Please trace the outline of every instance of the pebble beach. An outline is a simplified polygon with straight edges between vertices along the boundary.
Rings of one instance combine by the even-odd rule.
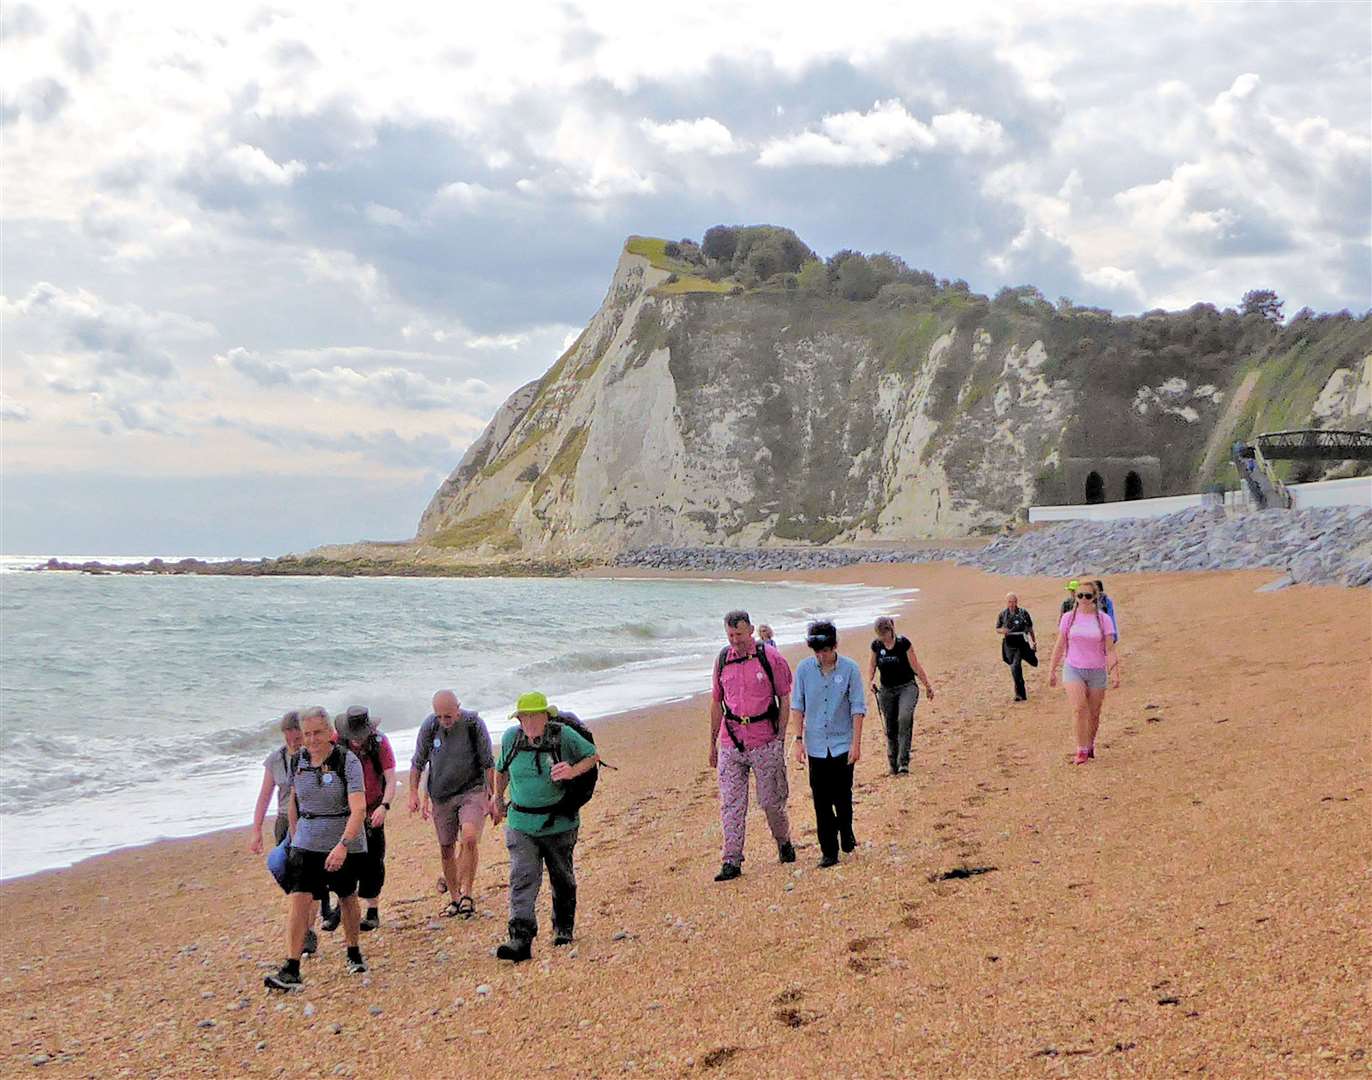
[[[932,677],[938,698],[919,703],[911,777],[885,777],[879,720],[869,717],[855,791],[858,850],[837,869],[821,871],[805,774],[792,767],[790,808],[800,856],[796,866],[779,866],[761,815],[753,809],[743,878],[717,886],[719,826],[703,696],[595,724],[607,771],[584,817],[577,853],[580,905],[575,949],[551,949],[545,885],[533,962],[512,968],[491,955],[505,931],[507,858],[497,829],[484,835],[475,920],[441,920],[431,826],[400,811],[391,818],[382,929],[362,939],[371,970],[362,980],[343,975],[343,943],[326,934],[298,993],[270,995],[260,981],[283,957],[284,901],[240,830],[128,849],[1,885],[0,1068],[6,1075],[121,1076],[871,1076],[1343,1076],[1372,1074],[1369,816],[1372,592],[1305,583],[1261,593],[1274,571],[1105,574],[1121,616],[1123,687],[1108,693],[1097,762],[1074,769],[1066,701],[1041,668],[1030,676],[1030,702],[1015,706],[993,625],[1008,589],[1033,613],[1046,657],[1063,593],[1059,578],[1010,576],[940,561],[752,571],[753,575],[921,589],[896,619]],[[868,635],[845,631],[839,651],[866,664]]]

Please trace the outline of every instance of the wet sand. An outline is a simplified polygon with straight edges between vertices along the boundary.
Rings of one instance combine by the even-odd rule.
[[[475,921],[440,920],[432,831],[402,809],[391,818],[383,929],[362,939],[372,971],[364,980],[344,976],[342,935],[324,935],[319,957],[304,961],[304,992],[272,996],[260,980],[283,956],[284,901],[240,831],[128,850],[0,886],[0,1022],[6,1037],[0,1067],[8,1075],[151,1076],[657,1075],[690,1076],[1348,1076],[1372,1071],[1368,780],[1372,705],[1372,594],[1329,587],[1254,593],[1271,576],[1253,572],[1117,577],[1107,583],[1120,608],[1124,688],[1108,693],[1097,762],[1067,765],[1073,742],[1063,694],[1032,672],[1029,703],[1015,706],[992,626],[1006,589],[1015,589],[1037,620],[1046,659],[1062,588],[1056,580],[1003,578],[942,564],[764,576],[920,587],[899,621],[935,682],[937,700],[920,702],[911,777],[887,778],[880,721],[870,717],[856,791],[858,852],[837,869],[820,871],[805,774],[793,766],[790,805],[800,862],[782,868],[759,811],[752,811],[743,879],[718,886],[719,828],[703,698],[596,724],[604,756],[615,764],[583,818],[577,950],[551,949],[545,887],[534,961],[514,968],[491,956],[504,934],[507,859],[496,830],[484,837]],[[839,647],[865,666],[868,635],[846,635]]]

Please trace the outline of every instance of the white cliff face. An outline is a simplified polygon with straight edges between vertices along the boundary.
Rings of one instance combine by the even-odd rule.
[[[1325,384],[1312,409],[1312,417],[1318,427],[1336,429],[1343,427],[1360,428],[1372,421],[1372,355],[1368,355],[1353,367],[1336,369]]]
[[[594,557],[648,544],[745,546],[950,536],[997,529],[1017,518],[1066,458],[1085,454],[1150,453],[1159,440],[1191,470],[1223,408],[1217,387],[1160,369],[1146,386],[1101,378],[1054,355],[1028,319],[998,321],[1000,337],[967,317],[968,301],[912,308],[808,299],[793,293],[670,296],[667,274],[639,255],[622,255],[603,304],[578,340],[544,377],[514,393],[432,500],[419,526],[420,545],[494,555]],[[1372,407],[1372,362],[1330,380],[1320,401],[1334,411]]]

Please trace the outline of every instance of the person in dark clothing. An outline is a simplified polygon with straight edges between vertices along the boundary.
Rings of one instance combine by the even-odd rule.
[[[896,635],[893,620],[886,615],[875,620],[874,629],[877,636],[872,642],[867,677],[875,695],[884,720],[889,766],[891,775],[908,774],[913,732],[914,713],[919,699],[919,688],[916,677],[922,682],[931,703],[934,698],[933,688],[908,638]]]
[[[1011,669],[1016,701],[1027,701],[1027,691],[1023,674],[1023,663],[1037,668],[1036,641],[1031,614],[1019,605],[1016,593],[1007,593],[1006,606],[998,616],[996,629],[1002,638],[1002,659]]]

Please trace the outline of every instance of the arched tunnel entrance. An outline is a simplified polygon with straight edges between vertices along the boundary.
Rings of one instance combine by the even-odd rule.
[[[1130,500],[1143,499],[1143,480],[1137,472],[1131,470],[1126,474],[1124,486],[1124,500]]]
[[[1104,503],[1105,499],[1105,487],[1103,479],[1099,473],[1093,470],[1087,475],[1084,489],[1085,503],[1090,504]]]

